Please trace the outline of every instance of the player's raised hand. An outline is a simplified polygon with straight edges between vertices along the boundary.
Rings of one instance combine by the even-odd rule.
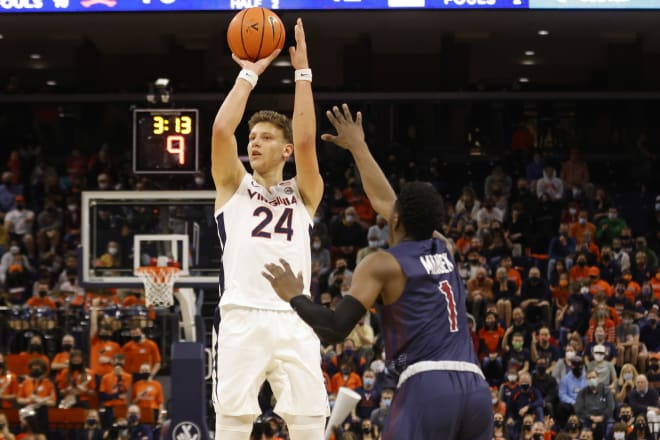
[[[294,27],[294,33],[296,45],[289,48],[289,52],[291,59],[291,64],[295,70],[309,68],[305,35],[302,19],[298,18],[295,26]]]
[[[275,58],[281,53],[281,49],[275,49],[269,56],[258,60],[254,62],[244,59],[239,58],[236,54],[232,53],[232,59],[243,69],[249,70],[253,72],[258,75],[261,75]]]
[[[365,144],[365,136],[362,124],[362,114],[358,110],[354,119],[347,104],[342,104],[341,110],[336,106],[326,112],[326,116],[337,132],[336,136],[326,133],[321,135],[322,140],[331,142],[345,149],[350,150],[354,148]]]
[[[292,270],[288,262],[284,259],[280,259],[281,266],[275,263],[269,263],[264,266],[266,271],[262,272],[262,276],[268,280],[273,288],[281,299],[288,302],[296,296],[302,294],[304,286],[302,272],[298,272],[297,276],[293,274]]]

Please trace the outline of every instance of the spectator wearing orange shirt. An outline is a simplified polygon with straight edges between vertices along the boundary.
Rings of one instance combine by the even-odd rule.
[[[26,301],[26,305],[31,308],[46,307],[56,310],[57,306],[55,302],[48,296],[49,292],[48,282],[39,281],[37,288],[37,295],[31,297]]]
[[[609,318],[609,310],[607,306],[603,306],[601,305],[593,312],[586,335],[586,342],[591,344],[594,340],[594,336],[595,328],[600,326],[603,327],[606,333],[606,341],[612,343],[616,343],[615,330],[616,325],[613,320]]]
[[[360,376],[354,371],[353,362],[350,360],[343,360],[340,364],[340,371],[334,374],[331,379],[331,387],[333,393],[338,393],[340,387],[346,387],[353,390],[362,386],[362,381]]]
[[[124,371],[125,357],[121,352],[112,357],[113,370],[102,377],[99,389],[99,399],[102,406],[106,410],[102,416],[102,422],[104,429],[110,428],[114,420],[114,410],[117,408],[127,408],[129,401],[129,393],[132,383],[132,376]]]
[[[587,258],[585,254],[581,253],[576,256],[576,263],[569,271],[569,278],[570,282],[576,282],[589,280],[589,270],[590,268],[587,264]]]
[[[72,350],[70,356],[70,363],[68,367],[59,372],[56,378],[56,382],[61,398],[60,407],[65,408],[89,408],[91,400],[95,392],[96,385],[92,371],[84,367],[83,353],[79,350]]]
[[[468,310],[474,317],[477,322],[481,322],[486,310],[486,304],[494,301],[493,288],[493,279],[487,276],[486,268],[481,267],[477,269],[474,277],[468,280],[467,285],[467,302]]]
[[[22,359],[21,360],[24,364],[28,364],[34,359],[39,359],[46,364],[46,374],[49,375],[49,371],[50,359],[42,352],[44,352],[42,340],[39,335],[35,335],[30,338],[29,344],[26,351],[19,353]]]
[[[578,215],[578,221],[570,224],[568,232],[569,236],[575,239],[577,247],[583,243],[584,237],[584,232],[589,231],[592,237],[596,234],[596,226],[588,221],[588,214],[586,210],[581,210]]]
[[[164,409],[164,400],[163,391],[161,383],[151,377],[151,366],[146,363],[140,366],[140,372],[135,376],[136,380],[133,384],[132,391],[131,402],[139,406],[142,412],[153,411],[154,420],[157,420],[159,412]]]
[[[520,290],[522,285],[522,279],[521,275],[519,271],[513,267],[512,260],[512,256],[505,255],[502,259],[500,265],[507,269],[507,273],[509,280],[514,282],[516,284],[517,294]]]
[[[136,326],[130,330],[131,340],[123,345],[121,349],[126,358],[126,364],[125,369],[127,373],[134,375],[139,374],[141,365],[148,364],[151,368],[150,377],[154,378],[161,366],[161,358],[158,346],[151,340],[145,337],[140,327]]]
[[[62,370],[68,367],[70,354],[75,345],[75,341],[74,337],[70,334],[65,334],[62,338],[61,351],[56,354],[52,360],[50,368],[54,373],[58,373]]]
[[[52,381],[46,377],[47,369],[47,364],[42,360],[37,358],[30,361],[28,365],[30,372],[29,377],[25,378],[18,387],[17,402],[21,407],[28,405],[34,405],[42,407],[53,407],[56,403],[56,396],[55,387]]]
[[[12,371],[7,370],[5,361],[4,354],[0,353],[0,408],[5,409],[13,408],[15,402],[18,389],[18,378]]]
[[[595,266],[590,267],[588,272],[590,281],[589,289],[591,294],[595,296],[597,293],[602,292],[608,297],[612,296],[613,291],[611,285],[605,281],[600,278],[600,269]]]
[[[626,286],[625,295],[630,301],[631,303],[635,304],[637,298],[641,292],[641,288],[640,284],[633,280],[632,277],[631,268],[626,270],[622,271],[622,278],[624,281]]]
[[[478,330],[478,334],[480,342],[480,351],[479,355],[483,371],[489,383],[496,385],[499,384],[499,380],[504,374],[504,369],[501,356],[501,346],[505,331],[497,322],[497,315],[491,311],[486,313],[484,326]]]
[[[99,384],[104,375],[110,373],[113,369],[111,362],[113,357],[120,352],[121,348],[119,344],[112,340],[112,328],[107,324],[103,324],[98,329],[98,307],[92,306],[90,316],[90,366],[92,371],[96,377],[97,384]]]

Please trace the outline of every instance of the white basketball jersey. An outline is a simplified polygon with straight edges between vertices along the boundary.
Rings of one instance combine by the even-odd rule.
[[[279,298],[268,281],[262,275],[266,263],[279,263],[280,258],[287,259],[295,275],[302,270],[304,282],[304,293],[308,295],[311,272],[310,232],[313,223],[299,193],[295,179],[286,180],[271,188],[265,188],[254,180],[251,174],[246,173],[235,193],[215,214],[222,251],[221,285],[222,296],[219,304],[223,307],[232,305],[271,310],[291,310],[290,305]]]

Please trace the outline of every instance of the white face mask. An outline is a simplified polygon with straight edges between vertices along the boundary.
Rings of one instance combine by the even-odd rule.
[[[312,244],[312,248],[315,250],[319,250],[321,247],[321,243],[316,242]]]
[[[106,183],[100,183],[98,184],[99,188],[99,189],[104,190],[108,189],[109,185]]]
[[[594,357],[595,361],[600,362],[604,360],[604,355],[602,354],[594,354]]]
[[[579,224],[583,225],[586,224],[586,219],[584,218],[579,218],[578,220]]]
[[[116,255],[118,253],[118,249],[113,247],[114,248],[109,248],[108,250],[109,254],[114,255]]]
[[[10,252],[13,254],[18,254],[20,250],[18,246],[11,246],[10,248]]]
[[[374,248],[378,247],[378,243],[380,242],[374,240],[370,240],[368,243],[369,247]]]
[[[567,351],[565,356],[567,360],[572,360],[575,356],[575,352],[571,351]]]
[[[507,375],[507,378],[509,382],[515,382],[517,380],[517,376],[515,375]]]
[[[623,432],[617,432],[613,433],[613,439],[616,440],[624,440],[625,438],[625,433]]]

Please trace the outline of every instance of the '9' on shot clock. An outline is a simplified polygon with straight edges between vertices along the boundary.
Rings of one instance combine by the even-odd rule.
[[[175,174],[194,173],[198,171],[198,109],[135,109],[133,113],[133,169],[136,174]]]

